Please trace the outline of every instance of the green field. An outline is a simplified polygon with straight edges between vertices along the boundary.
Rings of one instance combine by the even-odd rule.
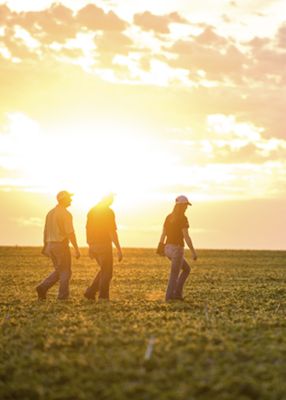
[[[186,286],[184,303],[180,302],[164,303],[164,295],[169,269],[168,261],[155,255],[153,250],[126,249],[123,264],[115,266],[110,303],[98,303],[85,300],[82,295],[84,290],[95,274],[97,267],[85,254],[78,261],[74,260],[70,301],[56,301],[57,288],[50,290],[47,302],[38,302],[34,287],[52,269],[49,260],[41,256],[39,248],[0,248],[1,308],[0,400],[27,399],[63,399],[70,400],[83,399],[189,400],[286,399],[286,322],[285,315],[286,287],[285,282],[286,252],[250,251],[226,251],[202,250],[198,252],[199,259],[193,268]],[[153,350],[146,356],[146,349]]]

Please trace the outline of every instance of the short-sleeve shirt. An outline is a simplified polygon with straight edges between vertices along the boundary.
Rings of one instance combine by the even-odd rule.
[[[184,247],[184,242],[183,229],[185,228],[189,228],[189,223],[187,218],[184,214],[182,217],[174,218],[172,214],[169,214],[166,219],[164,223],[164,227],[166,232],[167,238],[166,244],[170,244],[177,245]]]
[[[62,242],[68,239],[69,235],[74,232],[72,216],[70,212],[64,207],[60,205],[58,205],[54,208],[47,214],[46,219],[44,233],[44,242]]]
[[[117,230],[114,211],[108,207],[96,206],[90,210],[87,216],[86,232],[87,238],[87,244],[92,245],[109,246],[112,242],[111,233]]]

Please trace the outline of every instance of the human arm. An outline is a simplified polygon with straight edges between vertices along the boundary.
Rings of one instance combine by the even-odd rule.
[[[113,242],[117,250],[118,260],[120,262],[122,261],[123,257],[122,250],[119,241],[118,235],[116,230],[112,230],[110,234],[112,242]]]
[[[74,232],[73,232],[68,235],[68,238],[75,250],[75,255],[76,259],[80,258],[80,253],[77,242],[76,236]]]
[[[64,225],[64,229],[66,238],[70,241],[75,251],[75,258],[80,258],[80,252],[78,246],[74,228],[73,225],[73,220],[72,215],[68,212],[66,212],[65,217],[63,221]]]
[[[166,234],[166,230],[164,225],[162,233],[160,237],[159,243],[157,247],[156,253],[161,256],[164,256],[165,255],[164,248],[164,243],[167,235]]]
[[[95,258],[95,254],[93,246],[94,246],[94,228],[93,217],[92,219],[93,214],[92,211],[89,211],[88,215],[87,213],[86,232],[86,241],[88,245],[88,253],[90,258],[93,259]]]
[[[159,242],[162,243],[164,243],[167,235],[166,233],[166,229],[164,226],[163,229]]]
[[[47,257],[48,257],[47,250],[47,219],[46,217],[44,230],[43,237],[43,246],[41,252],[41,254]]]
[[[193,244],[191,238],[189,234],[188,228],[183,228],[183,236],[185,241],[187,245],[191,251],[192,253],[192,257],[194,261],[197,260],[197,255],[195,250],[193,246]]]

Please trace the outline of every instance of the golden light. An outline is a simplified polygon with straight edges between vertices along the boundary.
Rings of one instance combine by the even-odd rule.
[[[66,126],[65,131],[61,126],[61,132],[44,134],[33,120],[21,113],[14,113],[9,116],[10,122],[6,146],[7,154],[10,161],[10,168],[17,169],[21,172],[28,189],[33,187],[38,190],[46,191],[53,194],[62,189],[67,189],[76,193],[76,204],[82,208],[87,208],[105,194],[111,192],[117,193],[121,203],[129,207],[141,198],[142,202],[145,193],[153,189],[165,175],[172,166],[172,158],[144,129],[129,127],[125,124],[121,126],[116,122],[112,122],[94,125],[84,122],[82,131],[77,133],[73,127]]]

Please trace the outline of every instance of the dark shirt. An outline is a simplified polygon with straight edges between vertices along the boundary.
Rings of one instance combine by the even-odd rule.
[[[185,228],[189,228],[188,218],[184,214],[180,217],[174,218],[172,214],[169,214],[166,219],[164,225],[164,227],[166,231],[167,239],[166,244],[170,244],[177,245],[184,247],[184,242],[183,229]]]
[[[117,230],[115,219],[115,214],[110,208],[106,207],[96,206],[90,210],[87,216],[86,232],[87,238],[87,243],[90,245],[101,245],[99,246],[111,245],[112,241],[111,237],[111,233]]]

